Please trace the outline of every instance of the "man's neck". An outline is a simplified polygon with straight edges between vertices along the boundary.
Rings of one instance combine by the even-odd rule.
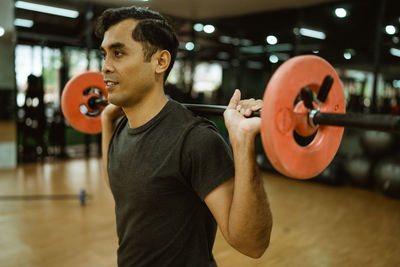
[[[145,124],[157,115],[162,109],[166,104],[168,100],[162,90],[158,90],[153,93],[148,95],[139,102],[129,107],[124,107],[123,109],[127,117],[130,128],[137,128]]]

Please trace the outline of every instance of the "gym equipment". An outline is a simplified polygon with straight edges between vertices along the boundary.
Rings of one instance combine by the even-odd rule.
[[[395,138],[393,134],[388,132],[372,131],[365,131],[361,133],[360,137],[360,141],[363,148],[365,152],[369,155],[377,157],[390,153],[392,151],[396,151],[392,149],[395,144]]]
[[[343,128],[325,126],[317,127],[316,124],[324,124],[313,119],[319,114],[345,113],[345,101],[339,78],[332,66],[320,57],[308,56],[302,57],[295,57],[283,63],[270,79],[263,98],[261,135],[265,152],[272,164],[280,173],[293,178],[314,177],[323,171],[331,162],[339,147],[343,132]],[[295,129],[300,136],[306,136],[318,131],[313,141],[306,146],[299,146],[292,135]],[[318,93],[318,109],[313,103],[313,92]],[[300,92],[302,100],[293,106]],[[311,113],[308,119],[307,113]]]
[[[85,189],[81,189],[79,193],[80,194],[69,194],[47,195],[6,195],[0,196],[0,201],[20,201],[41,200],[71,200],[69,199],[75,200],[79,200],[81,206],[85,206],[86,204],[86,200],[92,197],[86,193]]]
[[[268,84],[264,95],[262,111],[260,115],[262,121],[261,126],[261,136],[264,149],[269,159],[276,170],[289,177],[300,179],[305,179],[314,177],[323,171],[330,163],[338,150],[343,132],[343,127],[348,127],[386,131],[400,131],[400,116],[387,116],[355,114],[345,114],[345,100],[339,77],[332,66],[326,60],[314,55],[307,55],[292,58],[283,63],[272,76]],[[62,98],[62,110],[67,121],[76,129],[86,133],[99,133],[101,129],[101,123],[100,114],[104,106],[108,104],[105,84],[100,78],[101,74],[89,72],[80,75],[69,81],[63,91]],[[222,115],[227,106],[198,105],[184,104],[189,109],[200,114]],[[299,145],[294,138],[294,132],[302,136],[308,136],[315,135],[312,141],[305,145]],[[98,94],[94,93],[92,88],[97,88]],[[301,101],[296,102],[301,97]]]
[[[371,159],[367,157],[363,156],[357,156],[346,160],[345,164],[344,162],[344,167],[346,171],[349,176],[349,178],[354,185],[365,187],[369,187],[371,184],[371,174],[373,167],[373,163]]]
[[[71,125],[74,128],[84,133],[93,134],[101,132],[101,116],[99,116],[104,108],[100,106],[93,109],[93,105],[92,102],[96,99],[106,98],[108,96],[102,74],[97,72],[86,72],[73,78],[66,84],[62,93],[61,104],[62,111],[66,119]]]
[[[386,195],[391,197],[400,198],[400,163],[398,159],[388,158],[390,159],[384,159],[378,162],[374,170],[374,175],[375,181],[379,189]]]

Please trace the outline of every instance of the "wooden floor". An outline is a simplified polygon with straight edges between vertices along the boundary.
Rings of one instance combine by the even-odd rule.
[[[296,181],[265,173],[264,178],[274,218],[274,224],[270,246],[264,256],[257,260],[250,259],[232,250],[218,233],[214,249],[214,254],[219,267],[251,266],[293,266],[298,267],[329,266],[400,266],[400,200],[389,199],[375,192],[345,186],[339,187],[332,187],[315,183]],[[81,207],[78,199],[68,200],[0,201],[0,266],[5,267],[55,266],[60,267],[116,266],[116,256],[117,242],[115,225],[113,199],[104,184],[100,158],[86,159],[23,165],[13,170],[0,170],[0,195],[77,194],[82,187],[92,196],[85,207]]]

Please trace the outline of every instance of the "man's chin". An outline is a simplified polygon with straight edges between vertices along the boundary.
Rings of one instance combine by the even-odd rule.
[[[121,107],[123,106],[123,102],[118,100],[119,99],[111,94],[109,94],[108,97],[108,102],[114,105]]]
[[[108,94],[108,99],[107,99],[109,103],[116,105],[117,105],[118,100],[117,102],[115,98],[115,96],[114,98],[112,94]]]

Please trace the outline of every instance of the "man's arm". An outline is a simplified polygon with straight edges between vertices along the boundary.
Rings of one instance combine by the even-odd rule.
[[[242,114],[250,115],[246,106],[242,113],[237,110],[237,106],[244,103],[240,101],[240,91],[237,90],[231,100],[227,110],[224,115],[226,125],[228,129],[233,150],[235,172],[235,176],[215,189],[205,197],[205,202],[215,218],[225,238],[230,245],[245,255],[255,258],[261,257],[265,251],[269,244],[270,236],[272,225],[272,217],[264,187],[262,178],[256,162],[254,145],[255,137],[259,131],[261,122],[260,118],[245,118]],[[255,105],[259,106],[259,102]]]
[[[123,115],[123,112],[120,107],[118,107],[112,104],[110,104],[103,110],[102,115],[102,154],[103,168],[105,180],[108,187],[110,187],[107,168],[107,160],[108,149],[113,132],[115,128],[116,120]]]

